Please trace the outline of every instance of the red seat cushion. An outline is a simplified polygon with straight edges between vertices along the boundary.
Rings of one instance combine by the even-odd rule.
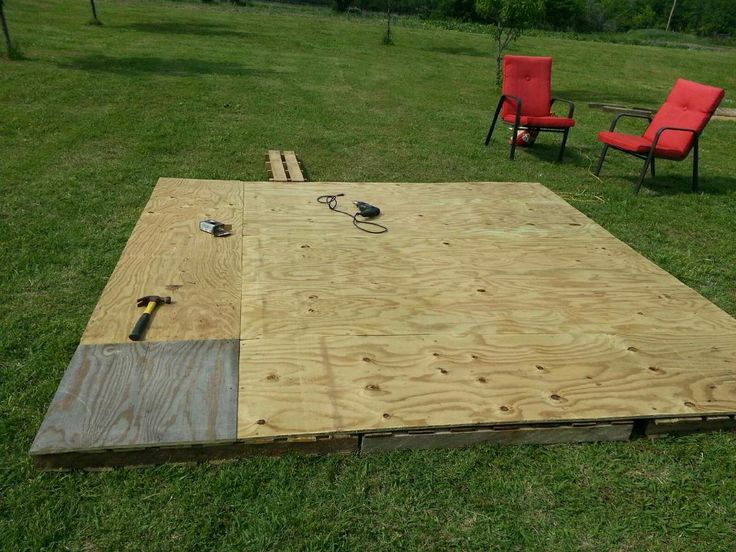
[[[674,127],[691,129],[701,133],[724,96],[724,90],[719,88],[701,84],[683,79],[678,79],[664,103],[658,111],[643,136],[651,143],[654,139],[658,130],[664,127]],[[660,138],[657,149],[657,156],[660,149],[675,152],[672,156],[679,158],[685,158],[693,145],[693,136],[692,132],[665,131]]]
[[[560,117],[552,115],[535,117],[531,116],[520,116],[520,125],[524,127],[535,128],[569,128],[575,126],[575,121],[572,119],[564,117]],[[515,113],[502,116],[505,122],[513,125],[515,122]]]
[[[652,142],[645,137],[614,132],[606,132],[598,132],[598,140],[603,143],[626,151],[646,155],[650,152]],[[664,158],[679,159],[682,157],[679,149],[675,149],[664,147],[659,144],[655,152],[655,156]]]

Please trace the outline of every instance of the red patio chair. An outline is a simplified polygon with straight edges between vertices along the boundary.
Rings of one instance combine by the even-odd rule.
[[[645,160],[638,180],[634,187],[634,193],[638,193],[649,168],[653,178],[655,174],[655,158],[661,158],[679,161],[684,160],[693,150],[692,185],[693,192],[698,190],[698,153],[699,137],[724,96],[724,89],[701,84],[683,79],[678,79],[664,103],[652,120],[650,116],[621,113],[613,119],[609,131],[598,133],[598,140],[604,144],[595,173],[599,175],[608,149],[613,148]],[[614,132],[618,122],[623,116],[648,119],[649,125],[642,136],[632,135]]]
[[[502,94],[495,112],[484,144],[488,146],[500,113],[503,121],[514,126],[509,159],[514,160],[518,131],[523,128],[545,132],[563,133],[562,142],[557,161],[562,160],[570,128],[576,124],[572,118],[574,113],[574,102],[551,97],[551,73],[552,57],[513,56],[508,54],[503,60],[503,79]],[[565,118],[551,113],[551,107],[556,101],[568,104],[568,112]]]

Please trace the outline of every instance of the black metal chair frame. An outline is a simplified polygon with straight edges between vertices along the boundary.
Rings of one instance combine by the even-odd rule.
[[[699,176],[698,172],[699,156],[699,143],[700,133],[692,129],[673,127],[661,127],[657,131],[648,154],[642,154],[625,150],[612,145],[604,144],[599,159],[596,169],[594,174],[598,177],[602,168],[608,149],[612,148],[644,160],[644,164],[639,177],[633,188],[633,193],[638,194],[642,185],[648,169],[650,169],[652,178],[655,178],[655,154],[657,145],[662,134],[666,131],[680,131],[692,133],[694,138],[692,148],[693,154],[692,177],[692,190],[697,193],[699,186]],[[614,131],[619,120],[623,117],[627,117],[645,119],[651,123],[652,117],[647,115],[643,115],[627,113],[621,113],[614,118],[609,129],[610,133]]]
[[[522,101],[520,97],[504,94],[500,99],[491,122],[485,141],[487,147],[489,144],[504,102],[508,99],[513,99],[516,103],[515,121],[513,127],[513,137],[511,142],[509,159],[514,161],[517,136],[520,129],[525,128],[535,129],[541,132],[546,132],[559,133],[563,134],[562,142],[559,152],[557,161],[561,162],[563,158],[565,148],[569,133],[571,127],[564,128],[546,127],[522,127],[520,124]],[[575,104],[571,101],[553,97],[550,102],[550,110],[555,102],[567,103],[569,107],[567,118],[573,119]]]

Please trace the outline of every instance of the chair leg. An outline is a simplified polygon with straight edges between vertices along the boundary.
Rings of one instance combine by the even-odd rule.
[[[561,146],[559,152],[557,161],[560,162],[562,161],[569,132],[570,128],[566,128],[563,134],[563,136]]]
[[[509,159],[514,161],[515,154],[516,144],[518,133],[519,128],[517,123],[515,123],[513,129],[510,151]]]
[[[655,178],[656,174],[655,173],[655,159],[657,158],[652,158],[650,167],[651,173],[651,177],[654,178]]]
[[[608,150],[609,146],[605,144],[604,144],[599,158],[597,166],[594,173],[597,176],[599,176],[601,170]]]
[[[634,194],[638,194],[645,178],[648,170],[650,166],[653,162],[654,156],[654,148],[651,148],[650,152],[642,168],[638,181],[634,186],[633,190]]]
[[[693,192],[697,192],[699,188],[699,176],[698,172],[699,156],[698,145],[699,147],[699,138],[696,134],[694,139],[693,156],[693,173],[692,188]]]
[[[496,109],[489,128],[485,141],[485,146],[488,146],[489,144],[499,116],[502,106],[504,100],[505,99],[501,98]]]

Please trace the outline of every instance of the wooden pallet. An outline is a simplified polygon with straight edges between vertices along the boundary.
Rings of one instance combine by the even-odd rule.
[[[37,466],[47,469],[107,467],[226,459],[261,454],[349,452],[468,446],[478,443],[512,444],[625,440],[634,433],[649,436],[736,428],[736,320],[621,242],[542,185],[517,183],[312,183],[294,186],[249,182],[160,179],[94,311],[30,451]],[[344,204],[360,199],[380,206],[387,234],[370,235],[353,228],[348,217],[330,212],[316,197],[344,192]],[[156,310],[144,342],[132,343],[126,337],[140,313],[134,299],[146,294],[171,295],[172,303]],[[232,236],[219,239],[198,230],[199,220],[211,217],[232,225]]]
[[[595,422],[570,424],[528,425],[517,425],[486,427],[466,427],[438,430],[433,429],[365,434],[361,439],[361,454],[403,450],[465,447],[485,443],[501,445],[546,445],[550,444],[616,441],[625,441],[631,438],[634,424],[631,420],[599,423]]]
[[[269,150],[266,156],[266,162],[269,181],[278,182],[305,182],[306,180],[303,174],[301,163],[298,159],[293,151],[287,151]]]
[[[589,103],[588,106],[593,109],[598,109],[604,111],[613,113],[639,116],[652,117],[655,111],[649,108],[641,107],[632,107],[615,104],[597,103]]]
[[[704,416],[706,417],[686,418],[668,418],[647,420],[644,429],[644,435],[650,437],[673,436],[716,431],[731,431],[736,429],[736,419],[732,416]]]

